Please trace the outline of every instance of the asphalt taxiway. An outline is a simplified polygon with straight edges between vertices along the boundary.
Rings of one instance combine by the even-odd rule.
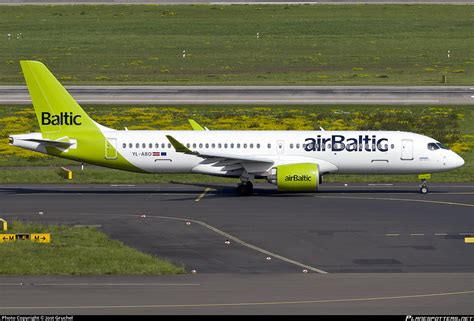
[[[79,103],[90,104],[140,104],[144,105],[161,104],[317,104],[449,104],[453,105],[460,104],[470,105],[474,103],[474,88],[467,86],[67,86],[68,91]],[[0,86],[0,104],[30,104],[31,100],[26,86]]]
[[[474,236],[474,186],[470,184],[432,184],[429,195],[418,194],[416,184],[348,184],[323,184],[319,194],[277,194],[270,185],[257,185],[254,196],[238,197],[230,185],[144,185],[74,185],[0,186],[0,216],[9,220],[36,221],[47,224],[93,225],[130,246],[183,265],[189,274],[182,276],[133,277],[0,277],[0,290],[9,293],[0,303],[0,313],[302,313],[474,313],[472,302],[474,295],[474,244],[465,242],[465,237]]]

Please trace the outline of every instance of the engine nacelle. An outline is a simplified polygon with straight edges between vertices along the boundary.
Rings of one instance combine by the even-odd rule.
[[[318,165],[313,163],[298,163],[296,164],[286,164],[273,167],[270,174],[267,178],[270,183],[276,184],[279,191],[296,192],[316,192],[320,181]]]

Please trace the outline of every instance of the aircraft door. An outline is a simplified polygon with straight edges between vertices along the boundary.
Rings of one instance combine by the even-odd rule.
[[[409,139],[404,139],[402,140],[401,149],[401,159],[404,160],[413,160],[413,141]]]
[[[105,145],[105,158],[109,160],[117,159],[117,139],[115,138],[106,138]]]
[[[277,153],[279,154],[283,154],[284,152],[284,141],[282,140],[278,140],[276,146],[277,144]]]

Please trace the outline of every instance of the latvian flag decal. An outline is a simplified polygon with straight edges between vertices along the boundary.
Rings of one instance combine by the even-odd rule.
[[[167,153],[165,152],[153,152],[153,156],[167,156]]]

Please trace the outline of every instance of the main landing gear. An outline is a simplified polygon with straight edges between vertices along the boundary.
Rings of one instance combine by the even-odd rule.
[[[238,195],[242,196],[251,195],[253,192],[253,185],[251,181],[246,181],[238,184],[237,191]]]
[[[245,170],[241,173],[240,179],[241,181],[238,185],[237,190],[237,194],[241,196],[245,196],[250,195],[253,193],[253,185],[252,180],[254,179],[254,175],[249,173]]]

